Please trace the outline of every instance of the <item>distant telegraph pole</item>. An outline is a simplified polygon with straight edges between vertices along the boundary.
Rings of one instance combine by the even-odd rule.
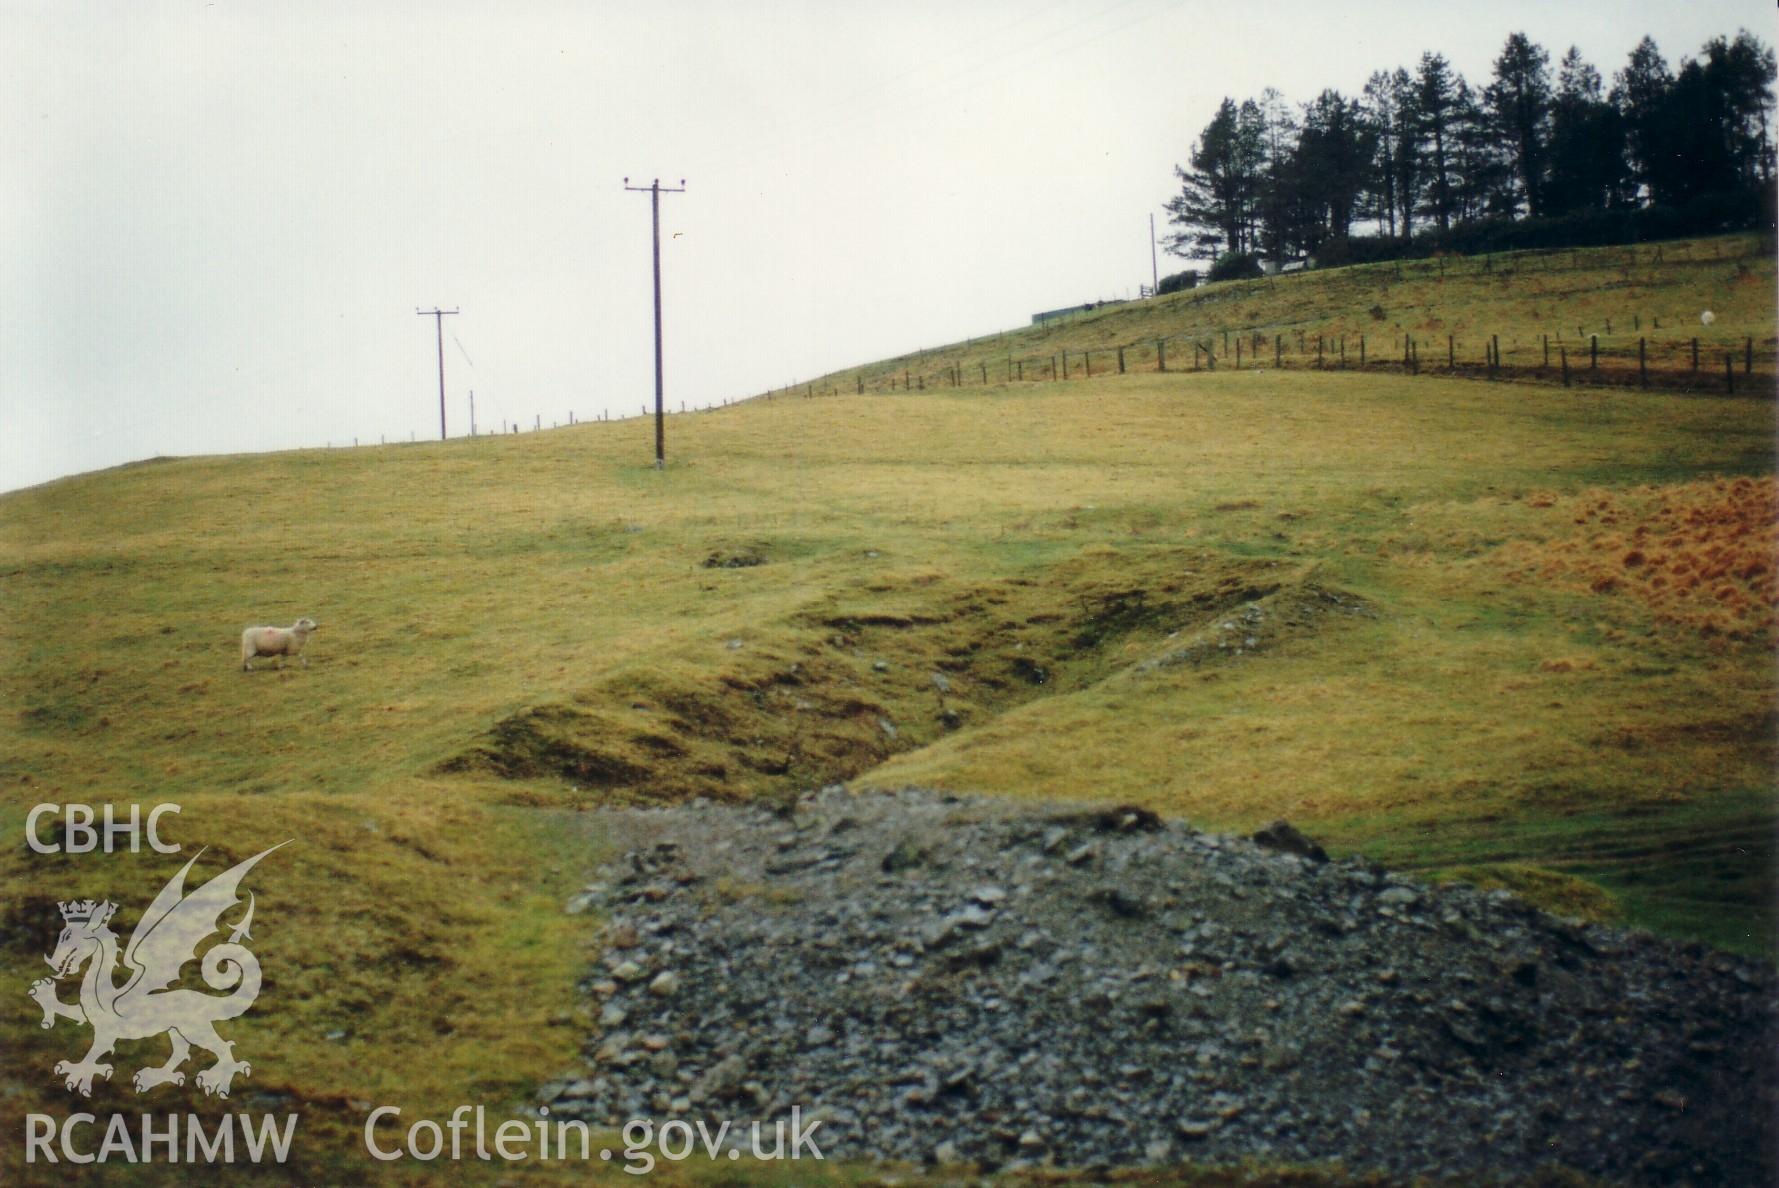
[[[655,437],[656,469],[664,469],[664,419],[662,365],[662,342],[659,197],[662,192],[673,193],[684,192],[685,182],[682,178],[680,187],[663,189],[656,178],[649,187],[630,187],[626,176],[624,180],[626,190],[651,193],[653,236],[655,399],[656,432]]]
[[[1159,286],[1158,271],[1158,261],[1153,213],[1151,211],[1149,218],[1151,237],[1152,261],[1152,283],[1151,296],[1156,295]]]
[[[436,307],[433,311],[416,310],[419,316],[435,316],[435,328],[437,337],[438,353],[440,433],[442,441],[446,439],[446,421],[445,388],[442,345],[442,317],[456,315],[460,312],[456,309],[447,311]]]

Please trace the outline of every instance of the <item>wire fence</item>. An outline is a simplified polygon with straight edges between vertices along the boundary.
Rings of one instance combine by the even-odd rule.
[[[1757,351],[1753,337],[1673,340],[1592,335],[1563,341],[1544,334],[1537,343],[1502,342],[1500,337],[1334,335],[1239,330],[1174,335],[1102,348],[1059,348],[1056,352],[947,363],[937,369],[907,366],[896,372],[852,376],[855,395],[1077,380],[1138,372],[1192,372],[1225,370],[1362,371],[1587,386],[1760,395],[1774,393],[1775,353],[1770,344]],[[846,384],[827,378],[766,395],[841,395]]]
[[[941,347],[771,391],[766,396],[858,395],[1070,381],[1130,373],[1241,370],[1391,372],[1507,382],[1773,396],[1779,340],[1700,326],[1698,312],[1655,307],[1676,300],[1667,288],[1679,270],[1735,268],[1730,274],[1708,273],[1709,285],[1761,283],[1748,262],[1761,255],[1771,260],[1772,239],[1744,235],[1733,239],[1593,249],[1523,251],[1499,256],[1446,257],[1358,266],[1327,273],[1265,278],[1133,303],[1114,302],[994,336]],[[1483,304],[1529,299],[1562,307],[1578,296],[1596,319],[1596,325],[1530,325],[1526,316],[1501,316],[1506,332],[1369,331],[1353,325],[1384,317],[1380,303],[1365,311],[1365,298],[1412,300],[1426,292],[1397,292],[1396,285],[1438,286],[1456,277],[1493,278],[1505,290],[1496,298],[1472,285],[1466,296]],[[1272,320],[1248,319],[1259,310],[1241,308],[1262,302],[1273,314]],[[1621,310],[1606,314],[1615,293],[1624,293]],[[1346,307],[1345,315],[1328,316],[1327,307]],[[1292,308],[1295,295],[1314,299]],[[1470,320],[1487,324],[1486,310]]]
[[[1110,301],[987,337],[933,348],[760,393],[764,399],[875,394],[1065,382],[1122,374],[1273,370],[1388,373],[1578,387],[1726,394],[1772,398],[1779,369],[1779,339],[1700,327],[1698,311],[1675,308],[1674,282],[1691,274],[1713,288],[1752,283],[1770,295],[1774,237],[1751,234],[1611,248],[1567,248],[1393,261],[1234,282],[1135,301]],[[1379,320],[1385,299],[1425,314],[1441,308],[1438,286],[1467,278],[1472,286],[1459,297],[1481,305],[1536,301],[1569,310],[1585,307],[1598,318],[1593,328],[1501,312],[1502,333],[1363,329]],[[564,421],[497,417],[474,435],[487,438],[588,424],[572,410]],[[665,408],[666,415],[717,411],[749,398],[738,398]],[[601,410],[590,421],[651,419],[655,410],[643,401],[635,413]],[[1493,299],[1476,288],[1478,278],[1500,287]],[[1253,317],[1260,307],[1272,312],[1271,321]],[[377,444],[397,444],[401,439],[378,436]]]

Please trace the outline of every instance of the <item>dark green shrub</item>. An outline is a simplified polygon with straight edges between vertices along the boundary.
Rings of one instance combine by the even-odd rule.
[[[1258,255],[1243,253],[1227,253],[1218,258],[1211,267],[1207,278],[1211,283],[1226,280],[1258,278],[1264,274]]]
[[[1187,270],[1162,278],[1157,289],[1157,296],[1195,288],[1198,282],[1199,276],[1197,270]]]

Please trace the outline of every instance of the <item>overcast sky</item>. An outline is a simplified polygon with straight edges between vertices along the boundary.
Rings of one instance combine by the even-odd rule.
[[[1508,32],[1523,30],[1557,57],[1573,42],[1608,78],[1647,31],[1671,62],[1745,26],[1771,44],[1775,9],[1763,0],[1463,4],[1152,0],[554,3],[0,2],[0,490],[153,455],[249,451],[437,436],[435,327],[416,307],[458,307],[444,343],[451,433],[466,433],[472,388],[479,427],[635,414],[653,395],[648,196],[622,189],[657,177],[688,192],[662,197],[668,406],[712,404],[873,358],[1022,324],[1033,311],[1134,292],[1150,279],[1148,218],[1177,188],[1172,172],[1223,96],[1248,97],[1273,84],[1298,103],[1329,86],[1356,95],[1369,74],[1440,50],[1472,81],[1483,79]]]

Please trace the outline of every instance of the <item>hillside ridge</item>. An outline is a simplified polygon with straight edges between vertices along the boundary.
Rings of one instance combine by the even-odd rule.
[[[1725,388],[1724,358],[1734,360],[1729,385],[1771,396],[1779,345],[1769,308],[1775,278],[1773,241],[1768,235],[1744,234],[1611,247],[1524,250],[1467,257],[1439,256],[1215,283],[1163,296],[1116,304],[1018,329],[938,346],[835,372],[783,389],[783,395],[845,395],[1090,378],[1125,372],[1224,368],[1371,369],[1507,380],[1718,391]]]

